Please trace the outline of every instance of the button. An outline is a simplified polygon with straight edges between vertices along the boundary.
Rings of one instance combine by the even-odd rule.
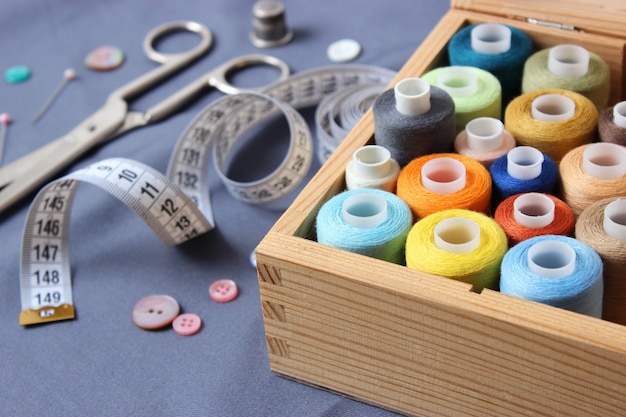
[[[250,253],[249,259],[250,265],[251,263],[252,268],[256,269],[257,265],[256,256],[256,254],[254,250]]]
[[[102,71],[109,71],[118,68],[124,62],[124,54],[119,48],[112,46],[103,46],[96,49],[87,55],[85,62],[86,67],[93,70]]]
[[[358,57],[361,51],[361,45],[357,41],[350,39],[343,39],[337,41],[330,44],[327,50],[327,55],[330,60],[334,62],[348,62],[353,60]]]
[[[228,302],[232,300],[237,297],[238,293],[238,288],[235,282],[231,280],[225,279],[221,279],[223,280],[218,280],[212,283],[209,288],[209,295],[211,299],[217,302]]]
[[[30,77],[31,73],[30,69],[26,66],[22,65],[17,65],[19,66],[14,66],[6,70],[4,75],[5,81],[11,84],[20,83],[26,81]]]
[[[184,336],[192,335],[198,332],[200,328],[202,323],[201,319],[198,315],[191,313],[186,313],[180,315],[176,317],[172,323],[172,327],[177,334]]]
[[[148,330],[160,329],[170,324],[178,316],[180,309],[178,302],[172,297],[165,295],[152,295],[143,298],[134,305],[132,312],[132,321],[139,327]]]

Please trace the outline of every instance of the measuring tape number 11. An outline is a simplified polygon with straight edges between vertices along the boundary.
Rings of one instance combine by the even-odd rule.
[[[306,176],[313,159],[313,141],[306,120],[294,109],[318,104],[324,97],[348,86],[375,82],[389,83],[396,73],[379,67],[356,65],[325,67],[303,72],[271,86],[261,93],[249,92],[224,97],[207,106],[188,126],[179,139],[171,156],[166,175],[142,163],[130,159],[112,158],[95,163],[49,183],[39,191],[29,209],[23,234],[20,270],[20,288],[22,309],[19,316],[19,325],[29,325],[75,318],[70,268],[69,243],[69,228],[72,203],[79,184],[85,182],[96,186],[114,196],[135,212],[167,246],[177,245],[211,230],[215,227],[207,184],[211,150],[217,173],[228,190],[236,199],[252,204],[266,203],[279,199],[293,191]],[[237,143],[253,127],[282,113],[287,120],[290,131],[290,144],[287,154],[277,169],[263,179],[246,183],[234,181],[225,174],[229,154]]]

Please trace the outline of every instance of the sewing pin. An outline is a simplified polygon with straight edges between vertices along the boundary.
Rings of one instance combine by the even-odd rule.
[[[7,126],[11,121],[11,120],[10,116],[6,113],[1,113],[0,116],[0,164],[2,163],[5,138],[6,136]]]
[[[73,69],[69,68],[64,71],[63,75],[63,79],[61,83],[57,87],[48,99],[43,106],[35,116],[32,121],[33,124],[37,122],[56,98],[68,82],[76,78],[77,76],[76,72]]]

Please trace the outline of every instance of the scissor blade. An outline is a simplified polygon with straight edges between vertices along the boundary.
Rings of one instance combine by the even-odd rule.
[[[129,112],[126,116],[123,123],[115,132],[111,134],[111,138],[116,137],[136,128],[141,127],[146,125],[150,122],[150,118],[143,113],[139,112]]]

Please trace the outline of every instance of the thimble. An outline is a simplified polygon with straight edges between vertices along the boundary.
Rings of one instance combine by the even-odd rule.
[[[291,40],[293,35],[285,23],[285,10],[284,6],[281,2],[273,0],[259,0],[253,7],[253,18],[252,23],[253,27],[253,31],[250,35],[251,42],[257,47],[264,48],[277,46],[285,44]]]

